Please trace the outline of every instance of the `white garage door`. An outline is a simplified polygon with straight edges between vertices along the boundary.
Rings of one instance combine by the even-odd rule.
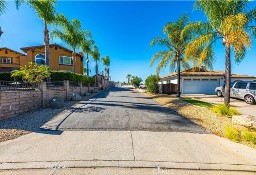
[[[184,79],[183,82],[183,94],[207,94],[212,95],[210,94],[215,94],[215,88],[219,86],[219,82],[218,79]]]

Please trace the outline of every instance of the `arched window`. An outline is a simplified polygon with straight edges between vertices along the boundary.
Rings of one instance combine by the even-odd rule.
[[[37,54],[35,57],[35,63],[38,65],[42,64],[45,65],[46,63],[45,55],[43,54]]]

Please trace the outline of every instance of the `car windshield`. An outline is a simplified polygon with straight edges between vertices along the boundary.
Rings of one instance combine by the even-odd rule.
[[[250,90],[256,90],[256,83],[250,83]]]

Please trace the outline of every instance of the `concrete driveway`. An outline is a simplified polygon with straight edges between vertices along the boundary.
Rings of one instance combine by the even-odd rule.
[[[252,115],[252,116],[256,116],[256,105],[250,105],[244,102],[243,100],[231,98],[231,103],[230,103],[232,107],[234,107],[239,110],[241,114]],[[186,95],[183,97],[191,97],[196,98],[203,101],[215,104],[223,104],[224,102],[224,98],[222,97],[218,97],[215,95]]]

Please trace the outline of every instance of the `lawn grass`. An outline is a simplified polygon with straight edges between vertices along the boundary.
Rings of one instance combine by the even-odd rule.
[[[195,99],[189,98],[180,98],[181,100],[187,102],[201,107],[212,108],[213,106],[213,104],[206,102]]]

